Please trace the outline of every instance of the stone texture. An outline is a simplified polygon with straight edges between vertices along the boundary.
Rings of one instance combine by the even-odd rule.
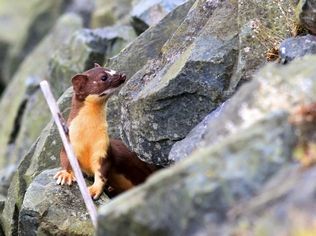
[[[299,19],[302,26],[308,30],[313,34],[316,35],[316,2],[313,0],[300,0],[297,7],[297,15]]]
[[[187,3],[180,6],[170,13],[160,22],[155,26],[152,27],[139,36],[116,56],[110,59],[105,65],[117,71],[124,72],[129,79],[146,64],[150,60],[158,56],[164,43],[168,40],[183,20],[187,14],[194,1],[190,1]],[[121,105],[117,95],[113,95],[108,103],[108,114],[107,118],[109,125],[109,132],[112,137],[120,138],[120,115],[121,117],[120,109]]]
[[[64,186],[56,185],[55,181],[53,178],[58,169],[53,169],[51,170],[46,170],[37,176],[29,186],[25,194],[19,217],[19,235],[31,236],[40,235],[94,235],[94,228],[90,219],[79,190],[78,185]],[[104,205],[110,200],[103,194],[99,200],[95,202],[97,206]]]
[[[316,231],[315,226],[315,216],[314,212],[315,208],[314,196],[315,188],[314,180],[316,172],[314,168],[302,172],[296,164],[284,169],[267,184],[262,189],[260,193],[257,197],[248,202],[244,202],[240,207],[233,209],[230,220],[229,230],[221,231],[231,235],[242,233],[245,235],[314,235]]]
[[[255,72],[266,62],[267,52],[275,48],[277,49],[282,40],[290,36],[294,27],[295,17],[295,8],[292,0],[285,0],[281,1],[275,0],[260,1],[256,0],[239,0],[238,5],[239,43],[240,46],[238,62],[239,61],[235,75],[238,78],[243,82],[250,80]]]
[[[96,0],[96,3],[95,10],[92,15],[91,23],[91,27],[93,28],[97,28],[114,25],[115,24],[126,24],[130,21],[129,13],[131,9],[132,5],[132,0]]]
[[[1,0],[0,5],[1,3],[0,17],[1,15],[0,25],[1,37],[0,41],[5,42],[8,46],[2,55],[3,62],[1,74],[7,84],[11,80],[12,76],[16,71],[23,59],[34,49],[37,44],[49,31],[53,26],[63,11],[65,6],[67,5],[63,0],[47,1],[34,0],[17,3],[13,1]]]
[[[194,150],[198,149],[202,142],[204,135],[209,131],[208,124],[214,119],[216,119],[223,108],[225,104],[225,103],[222,105],[214,111],[209,114],[195,127],[194,127],[184,139],[175,143],[172,147],[169,153],[168,159],[172,162],[177,162],[190,155]]]
[[[121,111],[122,138],[143,160],[162,165],[169,165],[168,154],[174,142],[184,138],[191,129],[197,124],[211,111],[221,104],[229,96],[231,79],[236,61],[238,48],[237,25],[233,16],[237,17],[237,5],[226,1],[214,3],[206,1],[197,1],[185,19],[162,49],[163,55],[157,59],[150,62],[129,80],[120,92],[120,97],[122,106]]]
[[[28,187],[34,178],[44,170],[59,167],[59,154],[61,147],[61,141],[56,127],[52,120],[42,132],[40,137],[35,142],[21,161],[15,174],[11,182],[8,192],[8,199],[5,204],[4,211],[2,216],[3,228],[6,235],[17,235],[17,228],[19,213],[27,187]],[[58,100],[58,105],[64,116],[69,113],[69,105],[71,100],[72,92],[73,91],[69,90]]]
[[[0,195],[5,196],[7,195],[7,191],[11,182],[13,176],[16,169],[16,166],[14,165],[8,165],[8,166],[0,171]],[[1,213],[1,209],[0,211]]]
[[[294,131],[288,123],[286,113],[280,112],[271,115],[250,127],[242,133],[231,136],[221,143],[212,147],[201,149],[189,158],[166,170],[160,171],[143,185],[115,199],[109,204],[101,208],[99,212],[97,235],[205,235],[219,235],[216,230],[226,220],[229,210],[243,201],[247,201],[257,194],[263,184],[267,181],[283,167],[291,162],[291,155],[295,140]],[[210,228],[214,231],[205,233],[206,228]]]
[[[8,158],[10,149],[6,148],[8,144],[14,144],[17,137],[23,115],[35,113],[34,114],[33,118],[28,117],[32,128],[28,129],[27,124],[21,126],[29,132],[24,137],[29,138],[31,141],[25,140],[28,149],[33,142],[34,142],[40,131],[46,124],[50,116],[48,109],[46,105],[37,110],[30,109],[28,113],[23,113],[27,105],[28,100],[32,98],[34,94],[38,94],[38,85],[39,81],[47,77],[49,57],[69,36],[73,32],[81,27],[81,19],[75,15],[66,15],[61,18],[53,30],[51,34],[46,37],[41,43],[28,57],[23,63],[10,84],[5,91],[0,102],[0,119],[2,119],[0,126],[1,131],[0,138],[0,167],[2,168],[9,163],[17,163],[21,157],[19,152],[15,158]],[[36,101],[39,103],[44,104],[42,97],[40,97],[40,101]],[[34,58],[36,58],[36,63],[34,62]]]
[[[177,6],[181,5],[187,2],[189,0],[139,0],[134,2],[134,5],[131,14],[133,21],[132,23],[135,29],[139,34],[143,32],[148,28],[155,25],[162,19],[170,12],[174,10]]]
[[[316,36],[310,35],[305,35],[307,36],[302,36],[294,38],[290,38],[286,39],[281,43],[280,48],[280,56],[282,63],[286,63],[291,61],[296,58],[306,56],[304,55],[316,54]]]

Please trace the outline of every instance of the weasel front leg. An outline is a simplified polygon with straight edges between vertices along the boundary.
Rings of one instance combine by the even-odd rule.
[[[110,162],[105,158],[101,158],[101,160],[97,161],[98,164],[94,167],[96,167],[94,170],[94,183],[88,189],[91,196],[94,200],[98,199],[99,197],[102,193],[104,189],[105,185],[107,181],[108,172],[110,168]]]
[[[54,179],[57,179],[56,183],[59,184],[64,185],[65,183],[69,185],[70,185],[77,180],[76,179],[73,172],[71,167],[67,156],[65,151],[64,146],[61,150],[60,155],[60,159],[62,170],[57,172],[54,177]]]

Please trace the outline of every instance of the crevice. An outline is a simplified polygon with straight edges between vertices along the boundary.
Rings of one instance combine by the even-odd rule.
[[[17,113],[16,118],[15,116],[14,126],[10,135],[9,141],[8,144],[14,144],[17,137],[19,133],[21,127],[21,123],[23,116],[23,115],[25,111],[28,100],[29,99],[24,99],[21,103]]]

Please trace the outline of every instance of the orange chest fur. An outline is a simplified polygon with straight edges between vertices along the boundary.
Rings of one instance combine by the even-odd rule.
[[[93,175],[99,168],[100,162],[100,158],[105,158],[107,150],[109,146],[109,139],[107,133],[107,125],[105,119],[105,112],[103,106],[98,104],[90,103],[86,103],[80,110],[78,114],[71,122],[69,128],[69,137],[75,153],[77,157],[81,168],[85,173],[89,175]]]

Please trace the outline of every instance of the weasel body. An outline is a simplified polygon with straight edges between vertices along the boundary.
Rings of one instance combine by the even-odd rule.
[[[74,91],[71,109],[67,122],[69,129],[69,138],[79,162],[81,169],[86,175],[94,177],[94,183],[89,188],[90,195],[96,200],[103,191],[106,184],[113,188],[116,193],[120,193],[129,189],[145,181],[146,179],[157,168],[140,160],[137,156],[135,152],[130,151],[122,141],[109,138],[107,131],[106,113],[104,107],[106,102],[111,95],[126,79],[125,75],[119,74],[112,70],[109,70],[96,64],[94,68],[83,73],[76,75],[72,78],[72,82]],[[54,177],[59,185],[66,184],[71,185],[75,178],[64,149],[62,148],[60,155],[62,170],[57,173]]]

